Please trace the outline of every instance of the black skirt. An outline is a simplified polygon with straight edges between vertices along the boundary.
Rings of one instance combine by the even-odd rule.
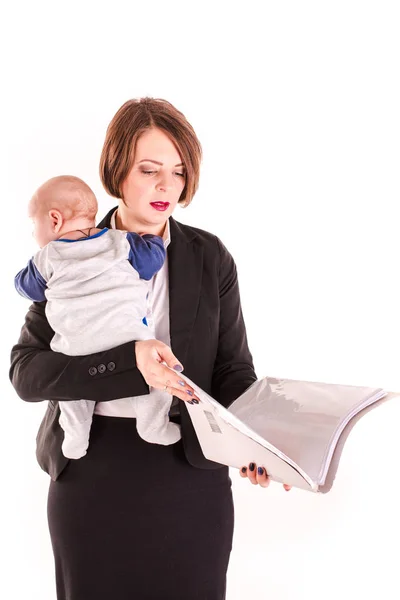
[[[79,460],[71,460],[56,482],[51,480],[48,501],[48,519],[55,561],[57,593],[58,600],[221,600],[225,599],[226,575],[232,543],[234,517],[231,484],[227,467],[215,470],[205,470],[192,467],[185,458],[182,442],[167,446],[146,443],[137,435],[135,419],[94,415],[88,454]]]

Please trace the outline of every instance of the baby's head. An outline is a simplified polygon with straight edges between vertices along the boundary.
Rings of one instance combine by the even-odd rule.
[[[48,180],[35,192],[29,204],[29,217],[33,220],[34,226],[33,235],[40,247],[59,238],[67,232],[90,227],[94,227],[96,214],[98,209],[96,197],[88,185],[82,180],[73,176],[59,176]]]

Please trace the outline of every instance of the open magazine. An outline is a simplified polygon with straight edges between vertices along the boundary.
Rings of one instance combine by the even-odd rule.
[[[332,486],[345,440],[358,419],[366,412],[394,395],[386,393],[383,389],[302,381],[267,377],[257,381],[226,409],[185,376],[181,374],[196,392],[201,402],[197,405],[186,404],[202,450],[205,457],[216,462],[238,468],[251,462],[264,467],[272,480],[315,492],[328,492]]]

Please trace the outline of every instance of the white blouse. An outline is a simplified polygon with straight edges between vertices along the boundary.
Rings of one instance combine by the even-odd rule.
[[[154,332],[156,338],[171,347],[169,320],[168,263],[168,256],[161,269],[152,279],[149,283],[149,292],[147,300],[147,313],[146,317],[148,325]],[[119,417],[136,417],[133,400],[136,399],[132,397],[97,403],[94,412],[99,415]],[[165,250],[170,243],[170,224],[168,219],[163,238]],[[159,398],[162,393],[166,400],[172,401],[173,397],[169,394],[160,390],[155,390],[150,387],[150,393],[148,397],[155,393]],[[116,229],[116,210],[111,217],[110,228]]]

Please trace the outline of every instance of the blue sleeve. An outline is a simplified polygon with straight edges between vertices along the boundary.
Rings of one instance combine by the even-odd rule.
[[[130,245],[129,261],[132,266],[139,274],[141,279],[149,280],[161,269],[166,257],[166,253],[162,238],[158,236],[147,234],[140,236],[140,234],[128,232],[126,237]]]
[[[46,300],[45,291],[47,288],[46,282],[36,267],[32,259],[28,263],[28,265],[17,274],[14,281],[16,290],[23,296],[28,299],[36,302],[40,302]]]

